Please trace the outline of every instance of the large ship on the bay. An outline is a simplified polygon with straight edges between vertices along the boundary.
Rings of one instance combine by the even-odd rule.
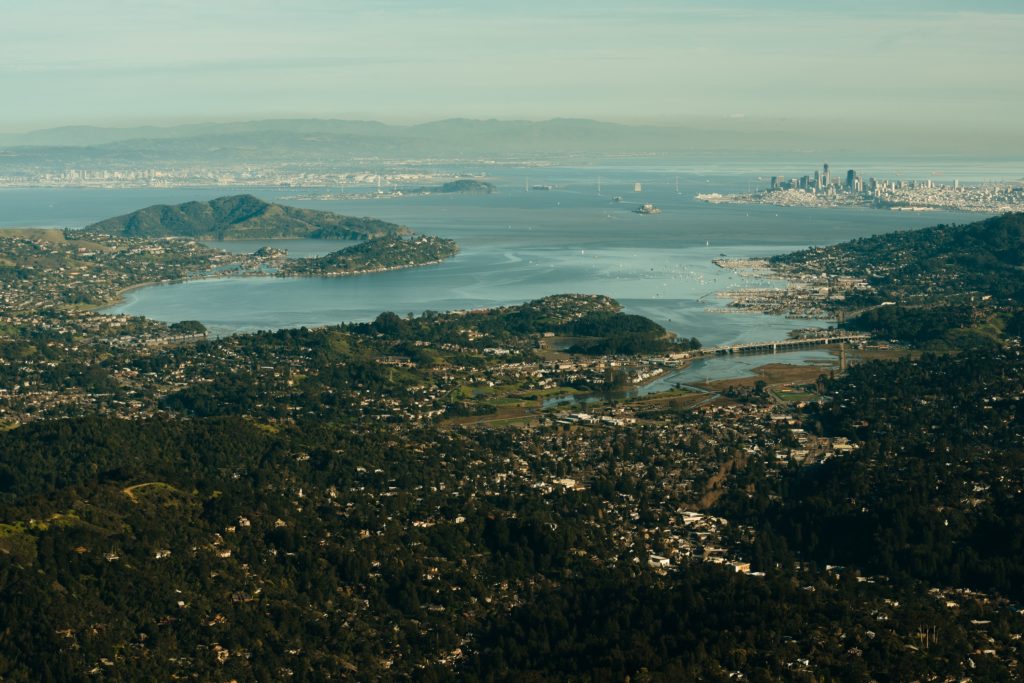
[[[657,207],[650,203],[646,203],[635,209],[635,212],[641,214],[646,215],[650,215],[657,214],[661,213],[661,209],[657,208]]]

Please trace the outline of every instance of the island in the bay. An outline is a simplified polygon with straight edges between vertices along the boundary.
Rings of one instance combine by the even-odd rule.
[[[436,193],[447,194],[460,193],[491,194],[497,190],[496,186],[489,182],[472,179],[460,179],[433,186],[423,186],[403,190],[404,193],[418,193],[425,194]]]
[[[1024,307],[1019,274],[1024,258],[1024,215],[1008,214],[965,226],[939,226],[778,256],[764,264],[812,289],[823,315],[838,315],[851,330],[817,330],[845,343],[849,361],[820,368],[764,364],[752,378],[684,380],[687,364],[746,348],[706,348],[595,294],[558,294],[515,306],[403,316],[386,312],[369,322],[207,338],[199,321],[164,323],[90,309],[130,283],[194,276],[220,266],[282,257],[274,247],[243,257],[212,250],[192,238],[115,236],[92,231],[14,231],[0,235],[0,636],[0,679],[12,681],[109,680],[537,680],[728,681],[1015,680],[1024,667],[1024,450]],[[637,391],[654,377],[665,386],[662,392]],[[788,297],[795,312],[805,311],[802,297]],[[373,239],[426,239],[388,234]]]

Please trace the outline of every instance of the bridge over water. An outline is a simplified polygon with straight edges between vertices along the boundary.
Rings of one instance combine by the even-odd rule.
[[[788,339],[784,340],[752,342],[702,348],[699,352],[702,355],[723,355],[735,353],[770,353],[809,347],[847,342],[863,342],[870,339],[870,335],[866,333],[835,332],[814,337]]]

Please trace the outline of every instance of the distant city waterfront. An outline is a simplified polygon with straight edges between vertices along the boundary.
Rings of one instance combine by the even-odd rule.
[[[932,178],[891,180],[872,177],[865,179],[854,169],[849,169],[843,174],[834,175],[827,162],[821,169],[798,177],[771,176],[769,187],[746,193],[723,194],[719,192],[698,193],[697,199],[713,204],[760,204],[789,207],[867,207],[914,212],[939,210],[990,213],[999,213],[1024,209],[1024,181],[961,183],[960,179],[938,180]]]

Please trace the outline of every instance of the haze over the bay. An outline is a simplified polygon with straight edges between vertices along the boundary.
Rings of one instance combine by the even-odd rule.
[[[1024,6],[1011,0],[978,3],[866,0],[858,3],[621,1],[480,3],[464,1],[299,2],[163,0],[153,2],[41,0],[4,7],[6,33],[0,49],[1,132],[7,134],[66,125],[130,126],[283,118],[367,119],[403,124],[457,117],[541,120],[560,117],[578,117],[633,124],[710,127],[770,137],[780,131],[832,137],[840,144],[906,145],[917,150],[933,139],[948,151],[995,150],[1013,154],[1022,148],[1016,118],[1024,103],[1024,91],[1019,86]]]

